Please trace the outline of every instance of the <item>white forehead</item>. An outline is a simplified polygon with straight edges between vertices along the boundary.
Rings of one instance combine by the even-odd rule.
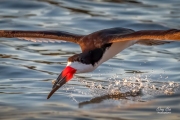
[[[77,70],[76,73],[81,73],[90,72],[94,70],[95,69],[97,68],[91,65],[93,64],[85,64],[78,62],[69,62],[68,61],[67,66],[71,66],[71,67],[76,69]]]

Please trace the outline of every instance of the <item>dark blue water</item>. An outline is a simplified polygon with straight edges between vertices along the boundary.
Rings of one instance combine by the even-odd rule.
[[[67,58],[77,53],[81,52],[79,46],[72,43],[65,42],[59,43],[36,43],[20,40],[16,38],[0,38],[0,119],[5,120],[31,120],[36,119],[40,120],[61,119],[86,120],[95,119],[111,119],[115,120],[128,119],[142,119],[155,120],[159,119],[172,120],[180,120],[180,93],[179,89],[180,79],[180,43],[176,42],[158,46],[151,46],[135,45],[125,50],[100,66],[94,72],[76,75],[68,84],[56,92],[50,100],[45,99],[52,87],[51,80],[56,79],[58,75],[66,65]],[[56,0],[0,0],[0,29],[5,30],[57,30],[66,31],[79,34],[88,34],[97,30],[114,27],[124,27],[136,30],[151,29],[164,29],[173,28],[180,29],[180,1],[178,0],[122,0]],[[138,85],[128,86],[128,83],[133,83],[134,80],[139,81],[144,86],[142,94],[134,96],[108,96],[109,93],[124,92],[135,89]]]

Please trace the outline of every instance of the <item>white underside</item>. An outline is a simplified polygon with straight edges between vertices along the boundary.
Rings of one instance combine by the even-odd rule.
[[[117,54],[123,50],[136,43],[136,40],[132,41],[126,41],[115,43],[112,44],[110,48],[107,48],[105,52],[99,62],[95,64],[95,66],[90,65],[92,64],[87,65],[79,62],[68,62],[67,66],[70,66],[76,69],[77,69],[76,73],[81,73],[90,72],[94,70],[100,65],[104,62],[115,56]]]
[[[108,47],[100,61],[98,62],[97,66],[98,66],[104,62],[115,56],[117,54],[130,46],[135,44],[136,42],[136,40],[132,41],[133,40],[129,41],[125,41],[113,43],[109,49]]]

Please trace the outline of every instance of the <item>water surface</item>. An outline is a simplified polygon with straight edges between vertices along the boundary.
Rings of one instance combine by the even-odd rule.
[[[116,120],[127,119],[147,119],[151,120],[155,119],[178,120],[180,117],[180,93],[179,88],[180,72],[180,43],[176,42],[158,46],[152,46],[134,45],[120,53],[110,60],[104,63],[93,72],[78,75],[56,93],[53,96],[50,100],[45,99],[52,87],[51,80],[56,78],[63,69],[66,64],[67,58],[81,51],[78,45],[66,42],[58,43],[36,43],[20,40],[16,38],[0,38],[0,119],[16,120],[48,119],[75,119],[80,120],[103,119],[112,119]],[[180,0],[165,0],[161,1],[153,0],[82,0],[60,0],[34,0],[30,1],[26,0],[0,0],[0,29],[5,30],[59,30],[66,31],[78,34],[88,34],[97,30],[114,27],[124,27],[136,30],[151,29],[166,29],[173,28],[180,29],[180,7]],[[142,94],[122,96],[118,95],[114,95],[114,93],[119,92],[125,93],[131,90],[136,90],[140,85],[139,83],[143,84]],[[162,113],[159,108],[168,110]],[[137,84],[132,82],[140,82]],[[112,93],[113,95],[107,96]]]

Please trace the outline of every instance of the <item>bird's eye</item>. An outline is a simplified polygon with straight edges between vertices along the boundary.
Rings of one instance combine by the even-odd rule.
[[[84,60],[83,57],[82,59],[81,57],[80,60],[83,64]]]

